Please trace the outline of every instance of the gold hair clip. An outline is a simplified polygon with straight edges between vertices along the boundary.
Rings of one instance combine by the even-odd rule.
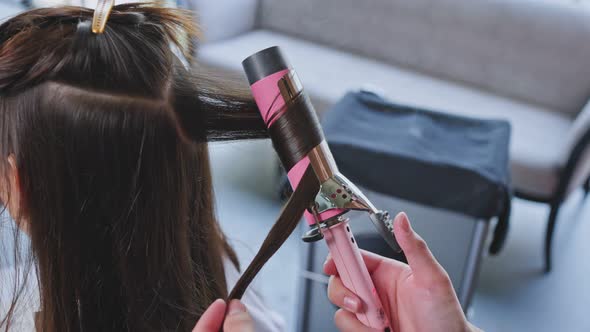
[[[109,17],[115,1],[113,0],[99,0],[97,4],[96,8],[94,12],[92,24],[92,32],[96,34],[100,34],[104,32],[106,25],[106,23]]]

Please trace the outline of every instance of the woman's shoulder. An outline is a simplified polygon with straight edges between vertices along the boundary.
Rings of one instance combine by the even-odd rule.
[[[263,298],[257,288],[255,284],[251,284],[246,291],[241,300],[246,306],[254,321],[255,327],[255,331],[268,332],[285,331],[285,321],[279,314],[271,310],[265,303]],[[237,282],[241,274],[229,258],[225,257],[224,260],[224,265],[226,281],[229,292]]]
[[[35,313],[39,308],[39,298],[36,274],[34,273],[34,269],[26,276],[25,271],[20,266],[9,266],[0,268],[0,330],[4,331],[6,322],[2,322],[12,305],[14,295],[17,289],[20,293],[18,300],[14,305],[12,318],[9,331],[35,331],[35,326],[34,319]]]

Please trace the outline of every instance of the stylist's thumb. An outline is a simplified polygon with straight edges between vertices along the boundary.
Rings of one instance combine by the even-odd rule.
[[[254,332],[254,326],[253,321],[244,304],[238,300],[232,300],[229,304],[226,317],[223,326],[223,332]]]
[[[425,241],[413,230],[406,214],[402,212],[394,218],[394,230],[397,239],[406,257],[415,279],[426,286],[432,286],[437,285],[446,286],[450,285],[450,280],[447,273],[437,261],[428,247]]]

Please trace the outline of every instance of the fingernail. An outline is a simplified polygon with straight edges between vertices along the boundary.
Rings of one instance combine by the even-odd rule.
[[[229,315],[233,315],[243,313],[245,313],[247,310],[244,304],[242,303],[238,300],[232,300],[229,305],[228,314]]]
[[[343,307],[347,310],[351,312],[358,312],[360,308],[360,303],[358,299],[345,296],[343,302]]]
[[[411,231],[410,225],[407,216],[403,211],[396,216],[396,222],[399,222],[400,224],[400,228],[401,228],[403,232],[408,233],[412,232]]]

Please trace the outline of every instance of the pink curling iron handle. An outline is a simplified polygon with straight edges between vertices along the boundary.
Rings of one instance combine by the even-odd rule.
[[[356,314],[357,318],[366,326],[384,331],[391,331],[389,322],[373,283],[362,257],[351,230],[348,221],[344,221],[323,231],[324,237],[341,279],[345,287],[357,295],[362,300],[362,307],[360,312]]]

